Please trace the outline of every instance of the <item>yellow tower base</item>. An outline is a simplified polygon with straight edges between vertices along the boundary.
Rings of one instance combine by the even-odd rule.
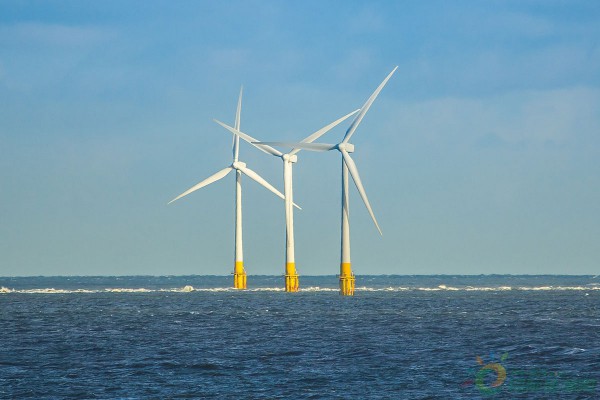
[[[339,276],[340,284],[340,294],[344,296],[353,296],[355,288],[355,277],[351,270],[351,263],[342,263],[340,270],[340,278]]]
[[[299,277],[295,267],[295,263],[286,263],[285,287],[286,292],[299,292]]]
[[[237,289],[246,289],[247,287],[247,276],[243,265],[243,261],[237,261],[235,262],[234,273],[234,288]]]

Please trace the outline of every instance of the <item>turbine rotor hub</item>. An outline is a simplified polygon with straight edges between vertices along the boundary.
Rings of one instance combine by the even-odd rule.
[[[291,155],[288,153],[282,155],[282,159],[287,162],[296,163],[297,161],[297,155]]]
[[[238,170],[242,169],[246,167],[246,163],[238,161],[236,161],[231,165],[234,169]]]
[[[355,147],[353,144],[349,143],[341,143],[337,145],[337,148],[340,150],[345,150],[346,152],[350,153],[354,152],[355,148]]]

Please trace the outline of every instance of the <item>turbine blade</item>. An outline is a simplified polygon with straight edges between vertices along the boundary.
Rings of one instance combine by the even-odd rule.
[[[249,177],[282,199],[285,200],[285,196],[270,184],[263,178],[254,171],[246,167],[244,167],[239,169]],[[297,204],[293,203],[294,206],[301,210],[301,209]]]
[[[240,89],[240,91],[237,108],[236,112],[235,129],[239,130],[240,129],[241,119],[241,110],[243,91],[243,84]]]
[[[377,88],[368,99],[361,109],[359,113],[355,118],[350,126],[347,131],[342,142],[347,143],[350,139],[361,122],[364,116],[367,112],[374,101],[388,81],[397,69],[397,65],[388,75]]]
[[[235,145],[236,139],[236,135],[232,135],[232,152],[234,159],[235,157],[235,152],[236,150]]]
[[[293,200],[292,180],[292,176],[291,165],[289,167],[290,169],[286,171],[285,163],[288,163],[288,161],[284,161],[284,189],[285,197],[284,202],[285,200],[286,216],[286,227],[289,227],[289,222],[288,216],[291,215],[291,207],[293,206],[300,210],[303,209],[294,202],[290,202]],[[288,193],[291,195],[288,197]]]
[[[241,111],[243,91],[243,85],[241,85],[236,112],[235,123],[235,128],[239,130],[241,121]],[[233,161],[237,161],[239,157],[239,137],[233,134],[232,138],[233,140],[232,145]]]
[[[179,199],[201,188],[221,179],[227,175],[233,168],[232,167],[228,167],[212,175],[206,179],[197,184],[186,191],[169,202],[168,205]]]
[[[246,167],[241,167],[240,170],[249,177],[282,199],[285,199],[285,196],[254,171]]]
[[[238,136],[260,150],[268,154],[280,157],[284,154],[269,146],[259,146],[255,144],[258,140],[222,122],[218,120],[214,119],[212,120],[217,123],[234,134]]]
[[[330,150],[335,149],[337,145],[335,144],[311,143],[305,143],[299,142],[301,143],[285,142],[254,142],[257,146],[268,145],[286,147],[296,149],[304,149],[312,151],[326,151]]]
[[[376,219],[373,212],[364,188],[361,181],[357,168],[353,160],[348,153],[344,150],[340,150],[344,159],[345,164],[348,166],[349,171],[356,186],[367,209],[376,227],[382,236],[382,232]]]
[[[331,129],[351,116],[355,114],[361,110],[358,109],[344,116],[324,127],[315,132],[301,141],[303,143],[311,143],[320,137]],[[297,153],[303,149],[299,148],[295,148],[288,154],[293,155]]]

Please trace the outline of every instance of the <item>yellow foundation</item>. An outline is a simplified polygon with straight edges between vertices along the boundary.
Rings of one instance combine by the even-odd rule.
[[[243,265],[243,261],[237,261],[235,262],[234,273],[234,288],[237,289],[246,289],[247,281],[247,277],[246,272]]]
[[[351,263],[341,263],[340,274],[340,294],[344,296],[353,296],[355,288],[355,277],[351,269]]]
[[[286,292],[299,292],[299,277],[295,267],[295,263],[291,262],[292,263],[286,263],[285,287]]]

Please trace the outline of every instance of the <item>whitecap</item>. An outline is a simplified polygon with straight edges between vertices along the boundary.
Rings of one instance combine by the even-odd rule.
[[[576,286],[541,286],[537,287],[519,287],[519,290],[528,291],[581,291],[596,290],[600,290],[600,288],[592,287],[593,288],[588,287]]]
[[[143,288],[107,288],[106,287],[105,292],[127,293],[145,293],[152,292],[154,291],[149,289]]]
[[[568,354],[568,355],[580,353],[584,352],[587,350],[580,348],[572,348],[565,351],[564,354]]]
[[[316,286],[314,287],[312,287],[300,288],[300,291],[305,292],[336,292],[340,290],[337,288],[323,288]]]
[[[194,288],[194,291],[199,292],[221,292],[231,291],[235,291],[239,290],[234,288],[228,287],[219,287],[215,288]],[[181,289],[171,289],[173,290],[168,290],[171,291],[181,291]]]
[[[20,291],[18,291],[22,293],[41,294],[64,294],[72,292],[67,290],[62,289],[46,288],[42,289],[32,289]]]
[[[488,287],[477,287],[473,286],[459,287],[453,287],[442,284],[435,287],[412,287],[402,286],[394,287],[390,286],[377,288],[364,286],[359,286],[355,288],[355,292],[387,292],[420,291],[432,292],[441,291],[462,291],[466,292],[477,291],[491,292],[498,291],[509,291],[513,290],[522,291],[582,291],[591,292],[600,290],[600,286],[523,286],[514,288],[510,286]],[[61,289],[49,288],[27,289],[11,289],[4,287],[0,287],[0,294],[18,293],[33,294],[60,294],[83,293],[144,293],[163,292],[176,293],[199,292],[236,292],[241,290],[231,287],[201,288],[195,288],[189,284],[183,287],[154,289],[142,288],[116,288],[94,289]],[[312,286],[299,288],[301,292],[339,292],[339,288]],[[242,290],[242,292],[283,292],[286,290],[282,287],[261,287]]]

